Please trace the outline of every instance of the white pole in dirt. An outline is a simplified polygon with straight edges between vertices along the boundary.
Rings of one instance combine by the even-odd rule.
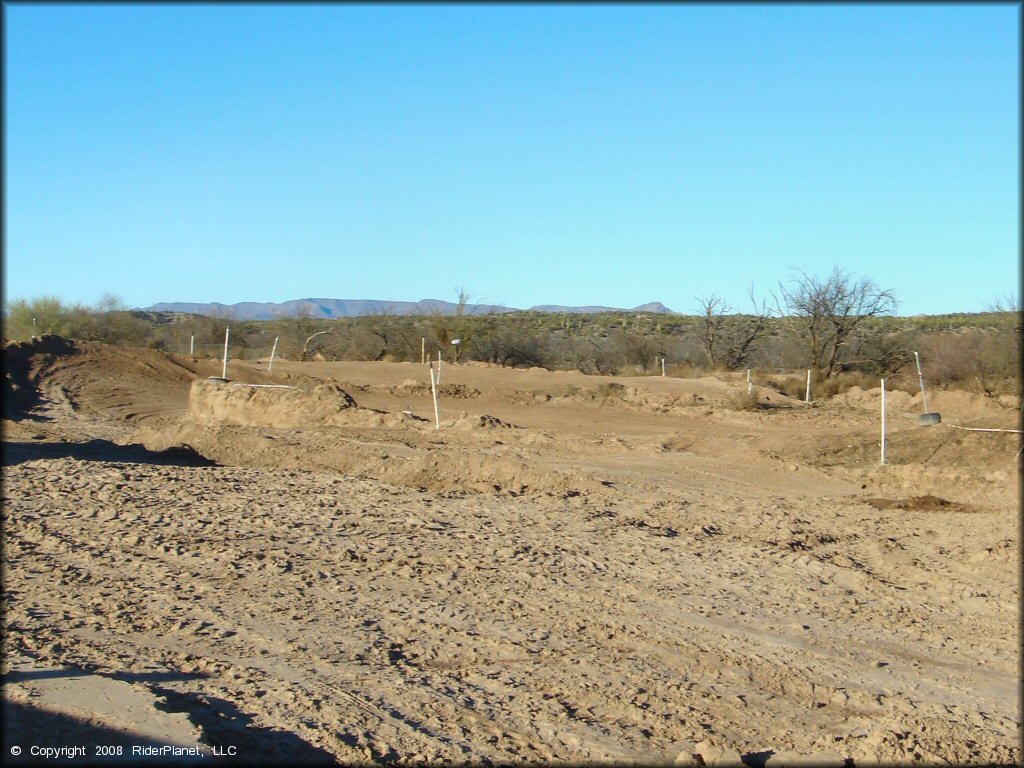
[[[192,334],[190,340],[190,357],[194,359],[195,355],[194,354],[194,334]]]
[[[805,402],[810,402],[811,398],[811,369],[808,369],[807,374],[806,393],[805,398]]]
[[[436,429],[439,429],[439,416],[437,396],[437,392],[433,367],[431,362],[430,369],[430,374],[433,402],[435,413],[435,417]]]
[[[747,392],[749,396],[750,392],[751,394],[752,389],[751,368],[747,368],[747,374],[746,378],[748,386]]]
[[[885,381],[883,377],[881,380],[881,450],[880,462],[883,466],[885,463],[885,446],[886,424],[886,416],[885,401],[886,397],[885,390]]]
[[[663,357],[662,356],[661,361],[662,377],[665,377],[666,375],[665,358]]]
[[[439,348],[438,353],[438,358],[437,381],[437,386],[440,387],[441,383],[442,352]]]
[[[33,341],[35,339],[37,334],[36,331],[36,326],[37,322],[35,317],[34,316],[32,321],[33,325],[33,329],[32,336]]]
[[[275,341],[273,346],[271,355],[268,367],[268,372],[271,371],[275,356],[279,338],[279,337],[275,337]]]
[[[918,351],[914,350],[915,359],[919,378],[919,383],[922,396],[922,401],[925,415],[929,413],[926,398],[925,384]]]
[[[226,330],[224,347],[223,362],[223,369],[222,378],[227,379],[227,374],[228,352],[230,329],[228,326]]]
[[[426,364],[425,346],[425,337],[421,337],[421,364]]]

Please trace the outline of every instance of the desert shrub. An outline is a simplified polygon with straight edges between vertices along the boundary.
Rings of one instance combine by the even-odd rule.
[[[525,328],[507,327],[482,335],[475,336],[467,350],[472,359],[514,367],[552,367],[551,356],[543,339],[534,334],[530,334]]]
[[[615,399],[622,399],[626,391],[626,387],[622,384],[618,382],[609,382],[600,384],[593,392],[596,399],[610,400]]]
[[[705,357],[696,334],[691,331],[684,331],[664,343],[668,364],[685,366],[703,371],[707,369]]]
[[[736,393],[729,399],[729,407],[734,410],[745,411],[752,411],[761,409],[761,405],[755,393],[748,393],[744,390]]]
[[[143,313],[130,311],[121,299],[111,294],[105,294],[94,308],[85,312],[76,331],[76,338],[99,341],[110,344],[137,346],[152,346],[155,339],[156,325]]]
[[[71,339],[86,338],[91,335],[93,321],[88,308],[81,305],[64,305],[58,297],[36,297],[30,301],[17,299],[9,303],[6,309],[4,320],[4,337],[19,340],[29,340],[35,327],[35,336],[55,335]]]
[[[428,336],[426,328],[419,329],[419,324],[426,324],[414,317],[390,315],[375,315],[355,318],[351,321],[351,325],[359,329],[364,334],[371,334],[381,340],[383,347],[379,352],[366,348],[370,337],[365,335],[359,343],[363,347],[359,352],[363,357],[357,359],[385,359],[391,361],[419,361],[421,354],[421,339]]]
[[[347,346],[345,350],[345,359],[378,361],[382,360],[387,350],[387,342],[381,334],[365,327],[357,326],[350,331],[345,338]]]
[[[592,357],[593,343],[592,339],[569,336],[560,331],[556,331],[549,337],[547,342],[551,367],[562,370],[578,370],[586,374],[591,374],[596,372]]]
[[[1020,347],[1017,331],[972,328],[962,331],[927,334],[920,340],[920,351],[923,359],[926,381],[933,386],[937,384],[972,390],[980,394],[1001,394],[1020,392]]]
[[[601,339],[593,342],[592,363],[592,368],[589,372],[604,375],[617,375],[627,363],[626,353],[619,338],[614,337]]]
[[[880,386],[880,378],[867,373],[859,372],[836,374],[827,379],[812,377],[812,399],[827,399],[847,392],[855,386],[865,390]],[[887,389],[893,389],[892,385],[887,380]],[[804,381],[804,395],[806,395],[806,381]]]
[[[771,331],[767,337],[761,340],[758,348],[750,357],[749,366],[757,370],[768,370],[777,371],[794,370],[805,366],[806,355],[802,343],[796,336],[786,333],[780,327],[776,326]]]
[[[70,339],[102,342],[112,344],[138,346],[152,346],[161,335],[157,333],[157,325],[147,318],[146,313],[130,311],[118,298],[108,294],[102,298],[94,309],[80,304],[65,305],[57,297],[39,297],[28,301],[21,299],[12,301],[5,312],[4,335],[8,338],[26,340],[32,336],[34,328],[36,336],[55,335]]]
[[[881,378],[864,372],[851,372],[847,373],[835,374],[829,379],[818,373],[812,374],[811,387],[811,400],[824,400],[846,393],[855,386],[865,390],[879,387]],[[804,400],[806,396],[806,373],[786,375],[777,373],[766,378],[765,384],[780,393],[795,399]],[[916,379],[904,378],[898,380],[886,378],[886,386],[888,390],[900,389],[912,394],[916,391]]]
[[[702,364],[685,361],[686,362],[675,363],[666,365],[666,375],[677,378],[701,378],[709,372]]]
[[[657,360],[664,354],[663,346],[656,337],[642,335],[635,332],[616,331],[610,336],[609,343],[614,346],[622,361],[622,365],[635,367],[640,373],[654,368]],[[660,371],[660,362],[658,366]]]
[[[797,375],[773,375],[766,378],[765,385],[786,396],[797,399],[804,399],[806,392],[806,377]]]
[[[910,332],[894,330],[894,324],[891,318],[873,318],[864,327],[859,328],[842,351],[836,367],[839,372],[861,372],[878,377],[890,378],[909,364],[913,367],[913,352],[914,340]]]

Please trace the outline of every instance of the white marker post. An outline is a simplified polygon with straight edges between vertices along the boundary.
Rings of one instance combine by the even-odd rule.
[[[881,447],[880,464],[885,465],[885,448],[886,426],[886,413],[885,402],[886,398],[885,389],[885,381],[883,377],[881,380],[881,441],[880,443]]]
[[[275,339],[268,367],[268,372],[272,371],[272,368],[278,344],[279,336],[274,338]]]
[[[227,380],[227,375],[228,353],[230,329],[228,326],[226,329],[223,358],[223,369],[222,378]]]
[[[746,378],[748,386],[747,392],[748,396],[751,393],[752,389],[751,368],[748,368]]]
[[[192,334],[190,340],[190,356],[193,360],[195,359],[194,348],[194,334]]]
[[[34,316],[32,321],[33,327],[32,337],[33,341],[36,338],[37,334],[36,330],[37,322],[36,318]]]
[[[805,398],[805,402],[810,402],[811,398],[811,369],[808,369],[807,372],[806,393]]]
[[[662,378],[666,376],[666,366],[665,359],[663,356],[661,359]]]
[[[919,378],[919,383],[922,396],[922,401],[925,415],[929,413],[926,398],[925,384],[918,351],[914,350],[915,359]]]
[[[425,337],[421,337],[421,364],[426,364],[425,343]]]
[[[439,429],[439,415],[437,395],[437,389],[435,383],[435,377],[432,362],[430,365],[430,374],[433,402],[435,413],[435,417],[436,429]]]
[[[437,380],[437,386],[440,387],[441,383],[442,354],[441,350],[439,348],[438,353],[438,357]]]

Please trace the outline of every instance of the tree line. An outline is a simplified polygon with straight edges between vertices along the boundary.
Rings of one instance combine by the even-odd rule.
[[[697,375],[718,370],[793,371],[811,368],[819,380],[850,373],[891,377],[913,365],[915,348],[928,363],[928,377],[937,383],[968,386],[982,392],[1017,391],[1020,362],[1021,318],[1015,307],[1000,302],[986,313],[910,318],[894,316],[897,305],[893,292],[836,268],[823,279],[800,271],[763,298],[749,290],[750,310],[740,313],[715,294],[696,298],[702,311],[697,316],[615,312],[591,314],[526,312],[480,315],[466,313],[470,295],[459,289],[457,309],[453,314],[363,316],[327,320],[306,315],[262,321],[193,315],[130,311],[116,297],[106,296],[97,306],[67,305],[52,297],[12,301],[4,311],[4,337],[11,340],[53,334],[68,338],[154,348],[185,355],[193,345],[198,357],[220,357],[226,327],[231,326],[231,356],[243,359],[267,358],[276,338],[278,359],[420,361],[424,352],[434,359],[440,350],[446,360],[477,361],[509,366],[580,370],[585,373],[631,375],[660,373],[663,358],[673,375]]]

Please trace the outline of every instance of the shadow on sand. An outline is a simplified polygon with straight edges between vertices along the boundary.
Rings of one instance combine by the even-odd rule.
[[[3,742],[3,765],[53,764],[55,757],[37,754],[41,748],[84,747],[85,751],[72,756],[65,751],[62,759],[94,765],[154,764],[165,765],[193,765],[202,761],[233,765],[268,764],[310,765],[337,765],[331,754],[308,743],[291,732],[255,726],[253,719],[228,701],[201,693],[184,693],[160,687],[159,683],[204,679],[209,675],[171,671],[105,674],[86,669],[12,670],[3,676],[3,684],[28,681],[96,675],[130,684],[140,683],[147,686],[154,698],[154,709],[170,713],[183,713],[196,729],[196,742],[176,745],[184,747],[201,747],[205,755],[143,754],[133,754],[133,747],[156,748],[171,746],[139,733],[27,703],[4,699],[2,704]],[[97,754],[99,747],[121,747],[121,756]],[[20,755],[11,751],[20,747]]]
[[[38,753],[44,749],[64,749],[60,761],[86,765],[143,764],[148,761],[139,756],[131,760],[132,747],[149,748],[160,748],[166,745],[132,732],[100,725],[81,718],[24,703],[4,700],[2,707],[3,733],[2,745],[3,763],[8,766],[54,764],[55,759]],[[148,758],[150,762],[178,766],[201,761],[202,757],[180,758],[169,756],[165,758]],[[115,761],[114,756],[97,755],[98,747],[110,747],[114,749],[121,748],[122,757]],[[76,747],[80,748],[72,757],[70,750]]]
[[[127,683],[141,683],[145,684],[200,679],[207,678],[207,674],[176,672],[116,673],[106,674],[87,669],[62,668],[53,669],[13,670],[3,675],[3,684],[19,682],[80,677],[96,675]]]
[[[49,459],[72,458],[76,460],[195,467],[210,467],[219,465],[200,454],[189,446],[175,447],[162,451],[152,451],[141,445],[120,445],[103,439],[95,439],[85,442],[4,442],[0,454],[2,466],[10,466],[37,459]]]

